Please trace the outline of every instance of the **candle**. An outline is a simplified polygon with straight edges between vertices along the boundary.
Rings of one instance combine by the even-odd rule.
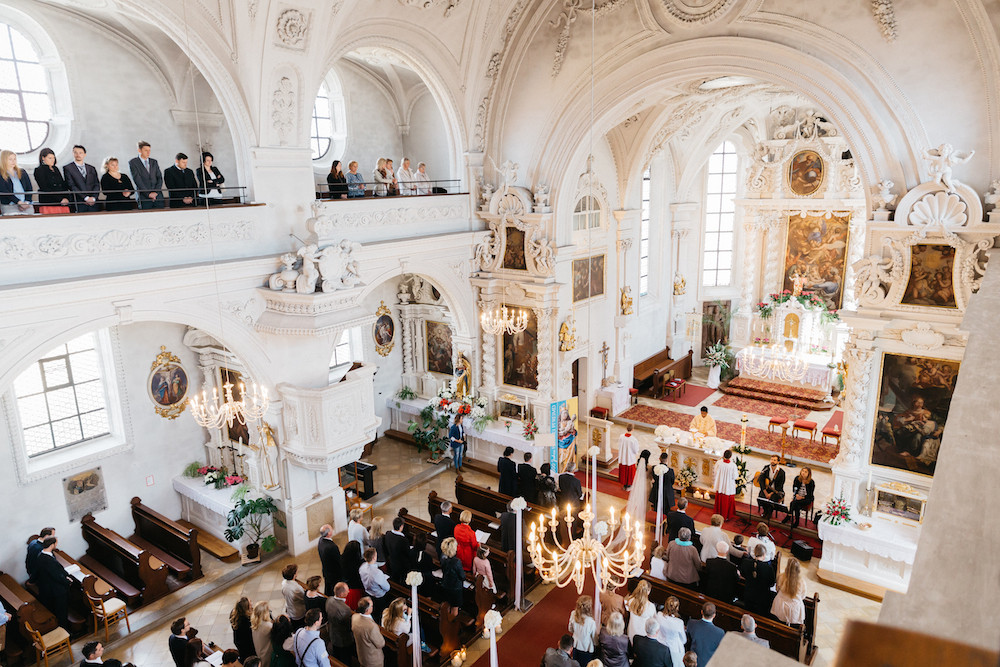
[[[567,502],[566,511],[566,521],[568,522],[572,522],[572,511],[571,504]]]
[[[872,485],[872,473],[873,472],[869,471],[867,486],[867,490],[871,491]]]

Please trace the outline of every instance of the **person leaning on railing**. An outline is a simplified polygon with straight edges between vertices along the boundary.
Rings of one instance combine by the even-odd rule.
[[[34,176],[39,192],[38,200],[40,205],[38,211],[42,214],[66,214],[70,213],[67,183],[62,173],[56,165],[56,157],[54,152],[51,148],[45,147],[39,153],[39,165],[34,172]]]
[[[0,215],[34,215],[34,210],[31,197],[32,185],[28,173],[17,165],[17,155],[11,150],[1,150],[0,155]]]
[[[119,159],[113,156],[109,156],[104,160],[102,168],[103,174],[100,181],[102,190],[105,195],[105,210],[112,211],[134,210],[137,206],[134,196],[135,189],[128,175],[120,172]]]
[[[348,166],[349,170],[346,176],[346,181],[348,185],[348,198],[357,198],[364,197],[365,191],[365,184],[362,175],[357,172],[358,166],[358,161],[351,161]]]
[[[329,188],[330,199],[347,199],[349,192],[347,184],[347,179],[343,171],[341,161],[339,160],[334,160],[331,166],[330,172],[326,178]]]

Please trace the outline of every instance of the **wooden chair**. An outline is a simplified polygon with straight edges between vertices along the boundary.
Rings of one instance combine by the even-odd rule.
[[[72,652],[69,633],[62,627],[58,626],[44,635],[33,629],[29,623],[25,622],[23,626],[31,639],[36,652],[36,667],[44,656],[45,666],[49,667],[49,654],[59,654],[64,651],[68,653],[70,663],[73,662]]]
[[[768,430],[769,433],[773,433],[775,428],[779,428],[783,425],[789,421],[785,418],[779,417],[771,417],[769,421]]]
[[[823,444],[827,444],[828,438],[834,442],[831,443],[839,445],[841,436],[841,432],[839,428],[835,428],[825,427],[821,432],[821,439]]]
[[[793,437],[798,437],[798,432],[802,431],[810,434],[810,440],[812,443],[815,439],[817,427],[817,423],[815,422],[803,419],[798,419],[793,424],[792,433]]]
[[[112,597],[106,600],[87,593],[86,598],[91,608],[94,620],[94,633],[97,634],[102,623],[105,631],[105,645],[110,641],[110,627],[118,624],[121,620],[125,621],[129,634],[131,631],[127,608],[125,602],[118,598]]]

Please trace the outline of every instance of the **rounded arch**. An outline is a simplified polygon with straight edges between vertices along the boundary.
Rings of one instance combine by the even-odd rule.
[[[321,73],[310,89],[318,89],[318,80],[349,52],[364,47],[377,47],[394,53],[421,78],[435,102],[441,114],[446,130],[450,160],[450,178],[467,180],[463,168],[465,147],[462,116],[459,105],[454,93],[446,81],[461,81],[461,73],[456,62],[445,57],[450,51],[439,37],[417,25],[393,20],[365,21],[351,28],[351,39],[339,43],[329,51],[323,62]]]

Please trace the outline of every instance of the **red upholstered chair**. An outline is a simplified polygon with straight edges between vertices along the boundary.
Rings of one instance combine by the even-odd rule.
[[[631,387],[633,388],[629,388],[630,399],[630,403],[633,405],[637,404],[638,400],[638,394],[639,392],[637,388]]]
[[[833,440],[833,444],[840,444],[841,432],[838,427],[826,427],[821,432],[821,440],[823,444],[827,444],[827,439]]]
[[[786,418],[778,417],[771,417],[769,421],[768,429],[769,433],[773,433],[775,428],[779,428],[788,421]]]
[[[793,437],[797,437],[797,433],[800,431],[808,432],[810,435],[810,441],[814,442],[817,428],[817,423],[803,419],[794,421],[792,431]]]
[[[593,407],[590,412],[590,416],[602,419],[607,419],[608,415],[608,409],[604,407]]]

